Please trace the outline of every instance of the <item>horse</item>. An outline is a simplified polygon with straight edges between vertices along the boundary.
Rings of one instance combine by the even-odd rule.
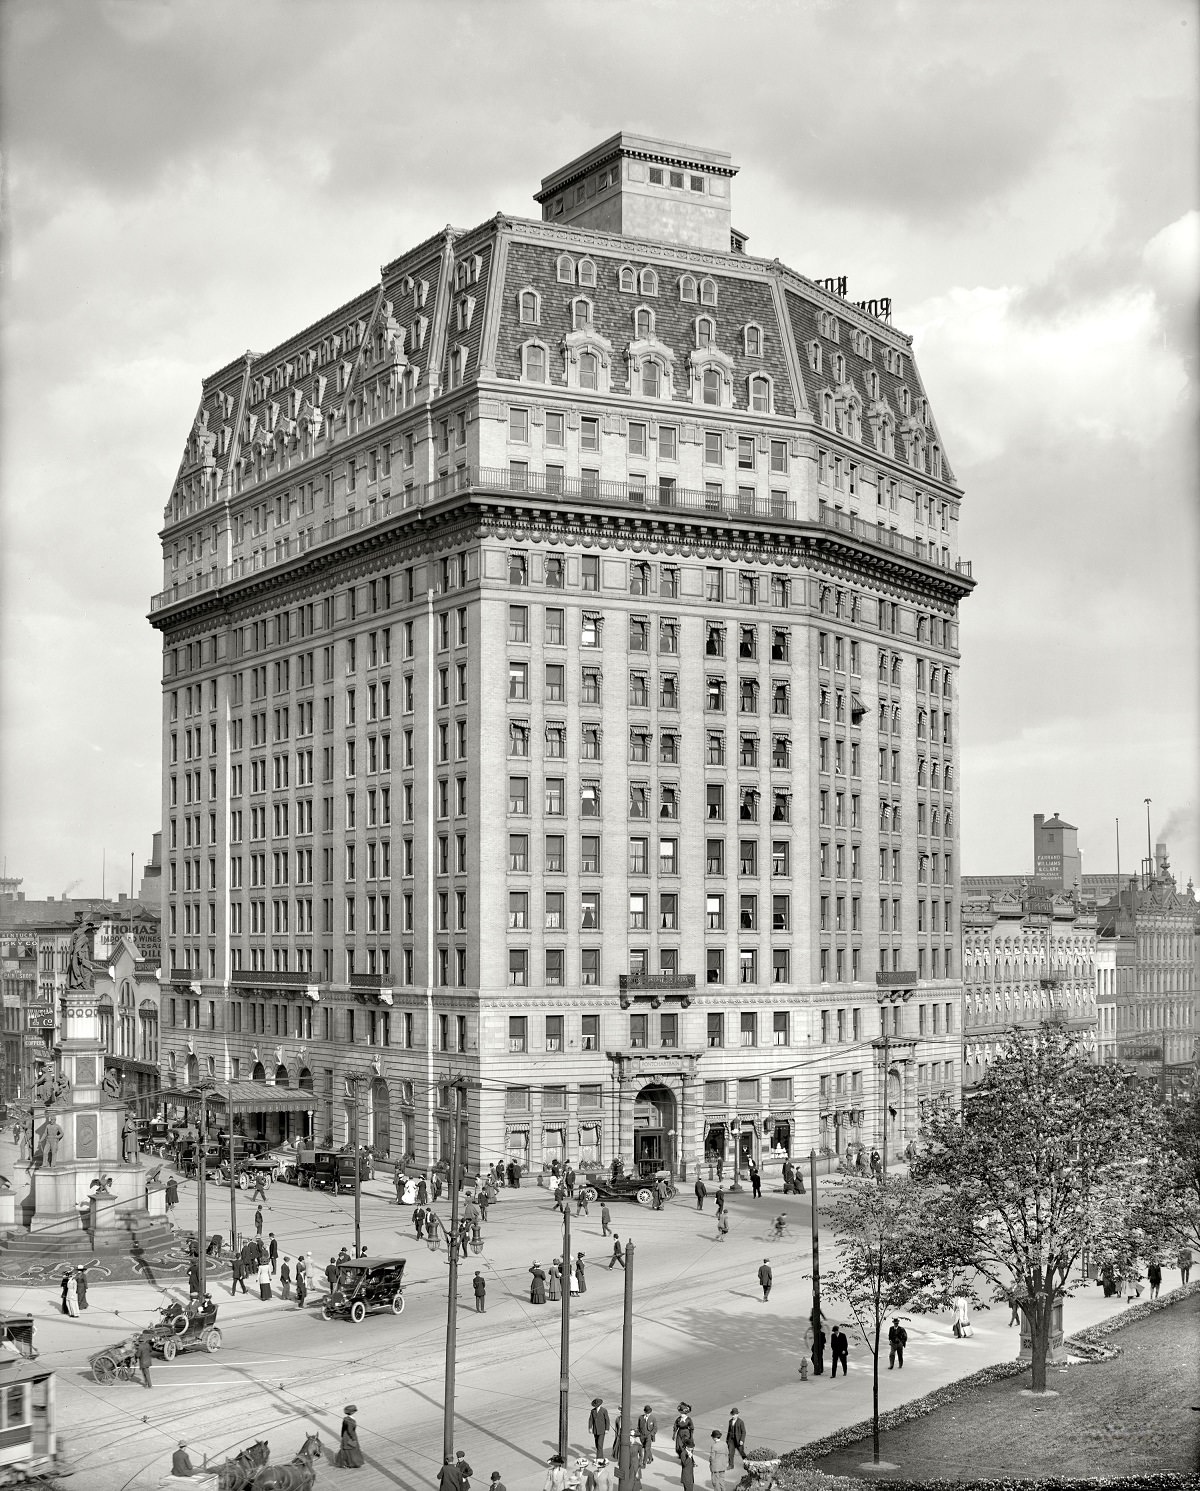
[[[317,1433],[309,1433],[299,1452],[289,1464],[280,1466],[265,1465],[257,1471],[251,1482],[252,1491],[312,1491],[315,1481],[316,1473],[314,1460],[323,1456],[323,1449]]]
[[[269,1443],[265,1440],[259,1440],[232,1459],[227,1459],[217,1470],[219,1491],[246,1491],[258,1470],[269,1462]]]

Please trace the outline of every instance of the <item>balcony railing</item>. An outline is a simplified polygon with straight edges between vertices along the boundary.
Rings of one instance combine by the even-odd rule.
[[[340,515],[276,540],[272,546],[175,583],[151,599],[152,613],[193,597],[215,591],[328,546],[356,532],[364,532],[416,508],[422,508],[470,490],[479,489],[640,509],[796,524],[802,523],[793,501],[768,494],[717,493],[681,487],[669,482],[641,484],[489,467],[464,466],[433,481],[393,493],[383,493]],[[970,560],[942,560],[938,548],[821,503],[817,514],[820,526],[863,542],[971,578]]]
[[[619,988],[621,993],[637,991],[652,992],[694,990],[696,986],[696,978],[694,974],[677,974],[662,973],[656,974],[637,973],[619,976]]]

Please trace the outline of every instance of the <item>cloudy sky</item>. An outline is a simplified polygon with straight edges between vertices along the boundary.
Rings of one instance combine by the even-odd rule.
[[[1019,872],[1031,867],[1031,814],[1058,811],[1079,825],[1086,870],[1114,869],[1113,821],[1120,816],[1125,868],[1144,842],[1144,797],[1183,877],[1197,874],[1196,301],[1200,232],[1197,204],[1197,7],[1174,0],[853,0],[783,4],[362,0],[2,0],[4,177],[0,853],[30,895],[99,893],[102,851],[123,867],[147,854],[159,807],[159,652],[144,615],[161,575],[157,529],[204,376],[247,348],[264,349],[376,281],[379,265],[448,222],[467,227],[501,210],[531,217],[540,176],[621,127],[730,150],[739,166],[733,216],[755,252],[815,276],[847,274],[853,299],[891,295],[897,324],[911,334],[952,463],[966,490],[961,543],[980,584],[962,614],[962,860],[966,872]]]

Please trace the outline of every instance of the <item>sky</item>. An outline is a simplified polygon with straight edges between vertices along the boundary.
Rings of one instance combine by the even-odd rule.
[[[728,150],[737,165],[733,218],[755,252],[815,277],[847,274],[851,299],[891,296],[895,323],[910,335],[952,467],[964,489],[960,543],[979,584],[961,610],[961,864],[966,874],[1031,871],[1033,813],[1059,813],[1078,826],[1085,872],[1114,870],[1117,818],[1125,870],[1145,848],[1145,797],[1181,881],[1200,876],[1197,448],[1198,9],[1176,0],[795,0],[791,3],[527,0],[0,0],[3,249],[0,318],[0,856],[29,896],[99,894],[105,855],[110,893],[146,858],[159,815],[160,649],[145,616],[162,579],[158,528],[205,376],[249,348],[263,351],[378,280],[379,266],[448,223],[468,228],[499,211],[533,217],[541,176],[621,128]]]

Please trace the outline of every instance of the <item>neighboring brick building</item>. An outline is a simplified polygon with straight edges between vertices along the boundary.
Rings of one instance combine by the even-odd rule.
[[[964,897],[962,904],[964,1093],[979,1082],[1009,1029],[1035,1027],[1046,1021],[1061,1022],[1080,1035],[1086,1049],[1095,1051],[1097,1039],[1096,915],[1067,894],[1054,894],[1047,886],[1027,885],[1023,896]]]
[[[958,1092],[957,607],[974,583],[956,548],[960,499],[905,335],[779,261],[749,257],[731,223],[729,157],[624,134],[543,181],[543,223],[497,217],[465,233],[448,229],[383,267],[379,283],[266,355],[246,354],[208,378],[164,517],[165,586],[150,615],[163,637],[164,1062],[171,1071],[310,1088],[317,1135],[348,1134],[351,1077],[366,1083],[367,1138],[424,1165],[444,1153],[451,1073],[469,1076],[472,1163],[516,1153],[536,1166],[556,1155],[690,1168],[707,1150],[757,1157],[875,1142],[886,1106],[897,1143],[915,1134],[920,1071],[931,1094]],[[887,1015],[892,1068],[885,1105],[879,1075],[882,1016]],[[264,1095],[260,1127],[275,1135],[286,1122]]]

